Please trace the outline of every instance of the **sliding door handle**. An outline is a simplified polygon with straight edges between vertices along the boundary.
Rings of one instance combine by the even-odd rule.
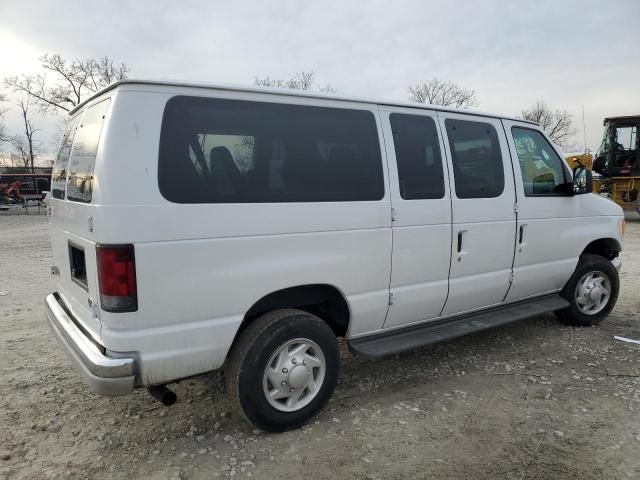
[[[463,240],[464,234],[468,231],[464,230],[462,230],[457,232],[457,247],[458,261],[461,261],[462,255],[466,253],[463,249]]]
[[[525,244],[525,242],[526,224],[521,224],[519,227],[518,240],[518,244],[521,245]]]
[[[518,253],[522,253],[525,246],[527,245],[525,241],[526,228],[526,224],[522,224],[519,226],[518,235]]]

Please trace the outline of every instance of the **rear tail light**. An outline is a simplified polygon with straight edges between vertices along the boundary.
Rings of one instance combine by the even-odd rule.
[[[131,312],[137,310],[137,290],[134,249],[134,245],[97,245],[96,250],[101,309],[111,312]]]

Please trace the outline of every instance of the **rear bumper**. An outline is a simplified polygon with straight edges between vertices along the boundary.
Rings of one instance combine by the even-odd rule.
[[[109,396],[125,395],[131,392],[135,385],[136,362],[134,358],[112,358],[105,355],[104,350],[94,343],[78,326],[74,320],[61,305],[60,298],[55,292],[45,297],[45,315],[58,341],[69,358],[82,375],[85,381],[93,391],[99,394]]]

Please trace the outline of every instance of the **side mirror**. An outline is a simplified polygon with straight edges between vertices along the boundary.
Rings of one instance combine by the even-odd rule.
[[[579,166],[574,169],[573,182],[573,194],[576,195],[591,193],[593,189],[593,181],[592,172],[584,167]]]

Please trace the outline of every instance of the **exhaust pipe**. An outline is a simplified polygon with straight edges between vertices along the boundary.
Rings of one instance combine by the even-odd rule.
[[[159,401],[165,406],[170,406],[174,404],[177,400],[177,396],[174,392],[169,389],[164,385],[157,385],[155,386],[148,387],[148,391],[150,395]]]

